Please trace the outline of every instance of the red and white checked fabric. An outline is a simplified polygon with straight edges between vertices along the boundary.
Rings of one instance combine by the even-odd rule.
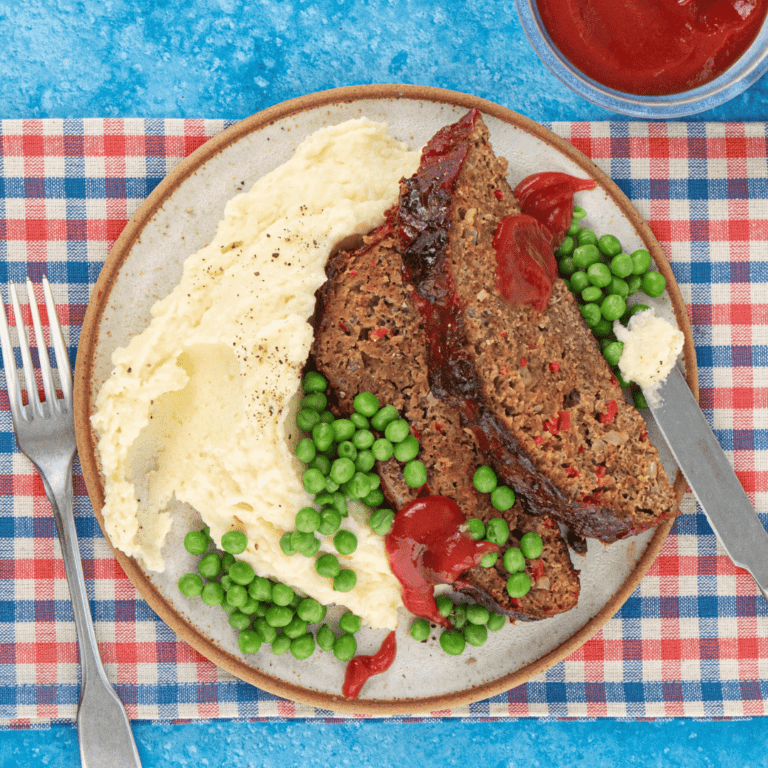
[[[700,374],[702,406],[765,525],[768,519],[768,145],[766,124],[616,122],[555,124],[550,127],[590,157],[618,183],[649,222],[670,259],[693,322]],[[492,699],[430,716],[474,719],[502,717],[734,717],[766,714],[768,695],[768,607],[748,575],[733,566],[689,494],[670,538],[638,589],[596,637],[534,681]],[[0,284],[49,276],[74,357],[85,307],[108,250],[142,200],[181,159],[229,124],[222,120],[94,119],[0,121]],[[50,512],[39,477],[15,448],[4,380],[0,375],[0,727],[25,727],[74,717],[79,689],[76,638],[66,582]],[[206,718],[337,718],[333,713],[288,702],[232,678],[180,641],[140,598],[115,561],[101,533],[79,474],[75,478],[76,516],[96,631],[107,670],[132,718],[163,720]]]

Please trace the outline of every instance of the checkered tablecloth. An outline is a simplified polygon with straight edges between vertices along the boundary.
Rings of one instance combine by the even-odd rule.
[[[768,518],[768,125],[752,124],[555,123],[552,128],[589,156],[619,184],[648,220],[670,259],[693,322],[700,374],[701,404],[765,525]],[[676,526],[646,578],[616,616],[590,642],[536,680],[498,697],[434,717],[734,717],[766,714],[768,698],[768,607],[748,575],[731,565],[691,496],[686,497]],[[74,357],[85,307],[108,250],[142,200],[175,164],[228,124],[220,120],[93,119],[0,121],[0,284],[47,277],[52,281]],[[39,476],[15,449],[4,378],[0,378],[0,726],[25,727],[74,717],[79,691],[78,654],[68,590],[50,511]],[[132,718],[171,720],[202,718],[332,718],[333,713],[293,704],[230,677],[178,639],[136,593],[111,554],[93,514],[81,477],[75,476],[75,510],[96,632],[105,666]]]

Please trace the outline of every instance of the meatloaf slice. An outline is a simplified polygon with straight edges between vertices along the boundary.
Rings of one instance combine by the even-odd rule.
[[[525,513],[520,502],[503,514],[491,506],[488,495],[477,493],[471,479],[477,467],[483,463],[471,432],[462,426],[458,412],[431,395],[427,370],[427,347],[423,320],[410,301],[409,293],[402,281],[402,265],[394,232],[384,229],[356,252],[336,254],[327,266],[328,280],[319,293],[316,329],[313,351],[314,364],[329,380],[341,414],[351,413],[353,396],[363,391],[373,391],[383,403],[391,403],[406,417],[420,438],[420,458],[427,468],[429,493],[451,497],[468,517],[489,520],[503,515],[511,530],[511,544],[518,545],[522,534],[535,530],[545,543],[542,558],[527,562],[533,588],[521,599],[510,598],[505,588],[508,575],[500,560],[493,568],[476,567],[462,574],[460,587],[495,609],[522,620],[545,618],[572,608],[578,600],[579,582],[557,524],[550,515],[532,516]],[[404,482],[401,465],[393,459],[377,466],[386,496],[397,510],[416,497],[419,492]]]
[[[506,483],[521,493],[532,511],[553,515],[579,534],[609,543],[653,526],[678,513],[678,500],[638,412],[627,401],[565,284],[557,279],[544,312],[508,302],[497,289],[494,233],[503,217],[520,213],[506,176],[506,162],[494,155],[483,119],[475,111],[439,132],[425,148],[418,173],[403,182],[395,226],[408,283],[414,286],[413,302],[424,316],[429,344],[427,359],[432,394],[461,412],[463,425],[472,430],[482,452]]]

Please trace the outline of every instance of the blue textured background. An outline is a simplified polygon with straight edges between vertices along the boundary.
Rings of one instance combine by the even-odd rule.
[[[28,0],[0,4],[0,116],[4,118],[112,116],[204,117],[241,118],[286,99],[337,86],[377,82],[405,82],[450,88],[486,97],[540,121],[616,119],[568,91],[539,63],[525,39],[510,1],[393,0],[377,2],[346,0],[197,0],[193,3],[162,0]],[[342,725],[295,723],[201,723],[182,725],[136,724],[135,731],[144,766],[253,766],[302,765],[399,766],[472,763],[478,767],[535,766],[766,766],[764,720],[733,722],[550,722],[528,721],[466,724],[451,722],[400,724],[370,721]],[[66,726],[45,731],[0,732],[0,766],[70,766],[79,764],[75,730]],[[688,120],[764,120],[768,112],[768,78],[732,102]]]

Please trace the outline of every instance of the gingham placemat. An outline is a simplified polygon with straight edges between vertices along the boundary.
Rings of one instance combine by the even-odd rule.
[[[765,124],[649,123],[556,123],[550,127],[588,155],[620,185],[648,220],[670,258],[693,322],[700,374],[702,405],[765,525],[768,521],[768,150]],[[768,607],[748,575],[733,566],[689,495],[671,536],[641,586],[595,638],[536,680],[498,697],[459,709],[432,713],[432,717],[733,717],[765,714],[768,697]],[[0,282],[51,279],[74,357],[85,307],[108,250],[138,205],[173,166],[228,123],[220,120],[0,120]],[[79,691],[78,654],[68,590],[50,511],[39,476],[15,449],[4,379],[0,377],[0,727],[26,727],[74,717]],[[105,666],[132,718],[170,720],[205,718],[333,718],[333,713],[293,704],[232,678],[182,643],[136,594],[104,541],[79,474],[75,479],[77,523],[96,632]]]

